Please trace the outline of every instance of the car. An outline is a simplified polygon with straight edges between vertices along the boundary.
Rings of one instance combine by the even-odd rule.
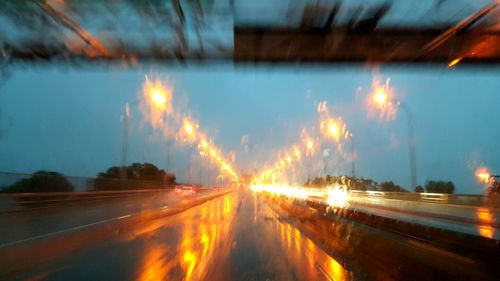
[[[493,195],[497,196],[500,195],[500,181],[498,181],[494,178],[492,183],[488,190],[488,195]]]
[[[196,193],[198,191],[199,187],[190,185],[177,185],[174,190],[175,190],[176,193],[180,193],[182,196],[189,195]]]

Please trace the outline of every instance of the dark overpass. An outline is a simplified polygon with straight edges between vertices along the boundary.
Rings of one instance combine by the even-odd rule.
[[[260,19],[259,10],[243,1],[215,1],[228,4],[216,6],[205,1],[158,1],[145,5],[132,1],[125,1],[121,4],[116,4],[112,1],[104,1],[86,5],[55,4],[44,1],[16,1],[16,3],[0,4],[0,34],[0,61],[3,66],[18,62],[57,62],[77,64],[95,62],[133,66],[145,62],[180,64],[188,62],[201,63],[224,62],[233,63],[278,63],[283,64],[312,63],[316,64],[351,63],[379,64],[384,63],[432,63],[445,64],[467,63],[496,64],[500,62],[500,32],[496,19],[497,4],[493,3],[483,7],[466,9],[466,16],[444,20],[437,24],[429,24],[423,14],[422,23],[399,25],[393,19],[402,20],[405,15],[398,15],[390,4],[363,4],[354,7],[339,3],[320,5],[312,1],[300,7],[294,6],[287,7],[281,14],[286,13],[285,17],[281,16],[279,7],[267,6],[260,9],[277,15],[271,17],[272,21]],[[246,12],[257,14],[250,20],[245,20]],[[437,6],[428,9],[441,9]]]

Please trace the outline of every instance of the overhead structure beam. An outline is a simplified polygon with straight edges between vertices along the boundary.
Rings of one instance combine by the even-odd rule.
[[[145,2],[129,1],[98,1],[92,4],[76,5],[79,1],[56,2],[46,1],[21,0],[0,2],[0,32],[6,30],[0,37],[0,65],[4,67],[15,62],[80,64],[87,63],[114,63],[126,66],[145,62],[174,63],[207,63],[215,61],[242,63],[282,63],[286,64],[309,63],[327,64],[338,63],[447,63],[450,67],[460,63],[500,64],[500,29],[490,30],[483,24],[476,24],[500,5],[497,0],[460,21],[441,23],[431,28],[416,24],[411,28],[402,28],[388,25],[391,21],[384,21],[385,17],[395,13],[390,2],[375,4],[364,3],[348,6],[342,1],[310,3],[303,7],[300,23],[291,18],[289,23],[261,21],[259,16],[248,26],[243,26],[245,21],[235,19],[234,3],[230,0],[208,1],[194,0],[185,2],[177,0]]]
[[[477,63],[500,64],[500,32],[461,32],[443,42],[439,47],[425,53],[420,52],[422,47],[442,33],[442,30],[402,29],[378,29],[372,32],[352,32],[345,28],[335,28],[326,33],[324,29],[276,29],[241,27],[234,30],[234,49],[228,49],[222,52],[214,53],[199,50],[186,53],[181,60],[174,52],[166,52],[153,46],[145,47],[125,46],[108,44],[109,54],[90,57],[80,53],[72,53],[62,44],[47,45],[40,42],[25,42],[20,45],[8,45],[4,46],[11,62],[22,61],[27,62],[108,63],[136,63],[156,61],[160,63],[174,63],[184,61],[199,62],[222,61],[240,63],[277,63],[286,64],[309,63],[325,64],[340,63],[372,63],[376,64],[389,63],[448,63],[460,56],[461,63]]]
[[[45,13],[49,15],[55,20],[63,25],[67,28],[71,30],[85,42],[95,49],[98,53],[98,55],[105,56],[109,55],[109,53],[105,46],[95,37],[89,32],[83,28],[70,18],[63,13],[55,9],[47,3],[35,2]]]
[[[498,2],[492,2],[483,8],[474,13],[460,22],[454,26],[445,31],[435,38],[433,40],[423,47],[422,52],[428,52],[433,50],[441,45],[459,32],[469,27],[488,14],[495,8],[498,6]]]
[[[437,29],[384,29],[378,28],[371,32],[353,31],[346,27],[336,27],[325,33],[324,29],[263,28],[257,27],[236,27],[234,39],[234,61],[240,63],[382,63],[423,63],[427,62],[446,63],[465,53],[471,54],[461,59],[463,63],[500,63],[500,32],[473,31],[461,32],[440,42],[440,48],[434,48],[425,53],[421,53],[422,47],[442,34],[443,30]]]

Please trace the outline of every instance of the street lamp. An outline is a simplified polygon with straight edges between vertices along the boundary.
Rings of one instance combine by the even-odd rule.
[[[195,146],[196,145],[191,145],[188,150],[187,165],[187,179],[186,179],[188,186],[190,183],[190,175],[191,157],[192,151]]]
[[[314,148],[314,143],[311,139],[307,139],[306,143],[307,155],[305,156],[311,156],[313,152]],[[307,157],[307,165],[308,181],[310,181],[311,160],[310,157]]]
[[[352,132],[349,136],[350,136],[350,141],[351,147],[350,145],[351,153],[351,174],[353,179],[355,179],[355,155],[354,140]]]
[[[399,101],[394,100],[392,95],[392,91],[389,87],[388,83],[381,87],[376,87],[371,99],[375,106],[382,110],[388,110],[395,109],[390,107],[398,106],[406,112],[408,120],[407,126],[408,128],[408,138],[409,160],[410,173],[411,189],[415,188],[417,185],[416,151],[416,143],[413,122],[413,116],[409,106]]]
[[[500,178],[500,175],[497,175],[491,174],[488,172],[479,172],[481,173],[477,173],[476,175],[480,181],[486,183],[490,183],[491,181],[495,181],[496,178]]]
[[[126,102],[121,118],[123,123],[122,144],[122,167],[127,167],[128,144],[130,120],[130,106],[136,106],[140,103],[148,108],[151,115],[150,117],[153,121],[153,127],[167,125],[168,120],[167,117],[172,111],[172,106],[171,102],[172,98],[172,94],[171,89],[162,85],[159,81],[152,82],[146,78],[146,82],[143,87],[143,96],[135,100],[130,104]],[[167,169],[170,169],[170,148],[171,142],[167,139]],[[122,172],[122,177],[125,177],[124,172]]]
[[[123,122],[122,143],[122,157],[121,162],[122,166],[121,171],[121,179],[126,179],[125,168],[127,164],[128,144],[129,126],[130,112],[130,108],[128,103],[126,103],[121,117],[121,121]]]
[[[190,176],[191,154],[194,147],[197,145],[192,143],[196,140],[196,133],[195,128],[191,121],[188,119],[184,119],[182,129],[186,136],[188,141],[191,143],[188,150],[187,165],[187,184],[190,184]]]

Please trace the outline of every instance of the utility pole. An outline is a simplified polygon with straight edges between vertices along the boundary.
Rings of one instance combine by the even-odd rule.
[[[187,166],[187,183],[189,186],[190,182],[190,169],[191,147],[188,149]]]
[[[412,113],[409,107],[402,103],[400,103],[401,108],[405,109],[408,119],[408,141],[409,155],[410,173],[411,189],[413,190],[417,185],[417,178],[416,155],[416,142],[413,124],[413,120]]]
[[[124,179],[126,178],[126,173],[125,168],[127,165],[128,144],[129,128],[130,109],[128,103],[126,103],[121,118],[122,123],[123,121],[122,142],[122,149],[121,178]]]
[[[172,169],[171,164],[171,149],[172,141],[169,139],[167,139],[167,171],[170,171]]]
[[[352,133],[350,138],[351,142],[351,174],[353,179],[355,179],[355,156],[354,141]]]
[[[198,158],[199,158],[199,183],[201,187],[202,184],[202,157],[200,154]]]

